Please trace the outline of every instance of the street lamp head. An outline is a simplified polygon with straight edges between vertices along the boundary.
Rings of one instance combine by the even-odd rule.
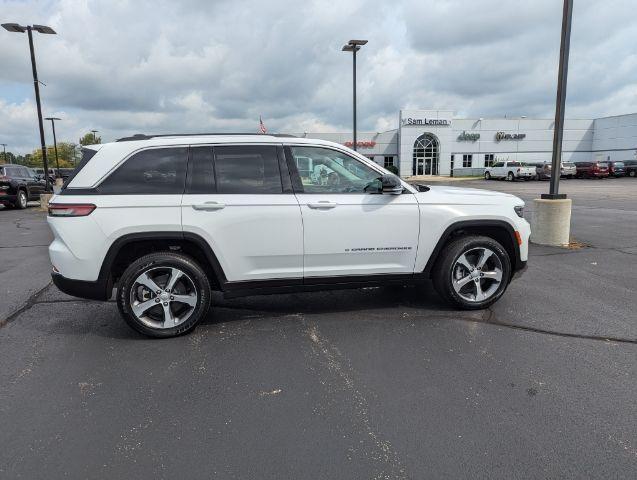
[[[60,118],[56,117],[46,117],[45,120],[50,120],[54,121],[61,120]]]
[[[360,50],[360,46],[351,45],[347,44],[349,45],[345,45],[342,47],[342,51],[351,52],[357,51]]]
[[[56,33],[51,27],[43,25],[34,25],[33,24],[32,29],[40,33],[45,34],[56,34]]]
[[[350,45],[356,45],[360,46],[364,45],[368,43],[368,40],[351,40],[347,43]]]
[[[6,24],[2,24],[2,27],[6,29],[7,31],[17,33],[24,33],[27,29],[27,28],[16,23],[4,23]]]

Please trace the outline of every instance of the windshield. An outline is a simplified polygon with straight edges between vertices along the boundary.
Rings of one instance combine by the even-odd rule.
[[[624,163],[622,162],[614,162],[614,166],[617,167],[624,167]]]

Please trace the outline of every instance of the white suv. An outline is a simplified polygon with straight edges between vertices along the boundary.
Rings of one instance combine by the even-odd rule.
[[[82,161],[61,192],[51,199],[48,221],[56,237],[49,248],[53,269],[53,280],[60,290],[78,297],[107,300],[117,286],[117,304],[122,315],[131,327],[147,335],[159,337],[175,336],[190,330],[205,316],[211,304],[211,290],[219,290],[228,296],[381,285],[387,283],[410,284],[431,279],[440,296],[459,308],[483,309],[500,298],[514,274],[526,266],[530,229],[523,217],[523,201],[511,195],[496,192],[446,187],[413,187],[359,154],[339,144],[319,140],[271,135],[204,134],[160,136],[138,135],[112,143],[86,147]]]

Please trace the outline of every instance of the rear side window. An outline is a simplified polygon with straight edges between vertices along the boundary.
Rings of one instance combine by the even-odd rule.
[[[276,146],[244,145],[240,146],[215,146],[214,151],[214,167],[218,194],[279,194],[283,192]]]
[[[187,147],[178,147],[174,148],[159,148],[144,150],[135,154],[128,159],[114,172],[101,183],[98,188],[99,192],[105,194],[180,194],[184,192],[187,160]]]

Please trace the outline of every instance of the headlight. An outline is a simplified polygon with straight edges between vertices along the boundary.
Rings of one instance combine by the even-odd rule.
[[[525,217],[524,216],[524,205],[520,205],[522,206],[515,206],[514,209],[517,215],[521,218]]]

